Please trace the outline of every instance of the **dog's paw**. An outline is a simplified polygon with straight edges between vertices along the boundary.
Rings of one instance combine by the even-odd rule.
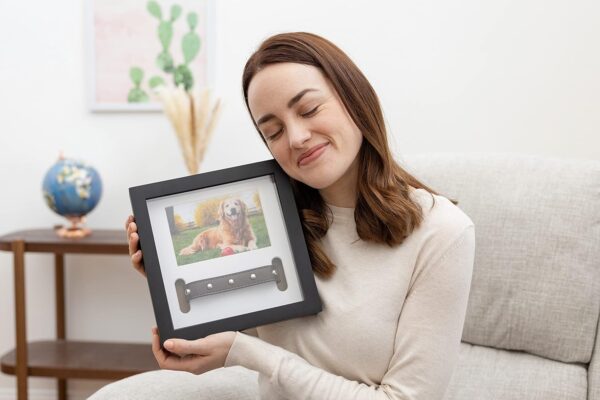
[[[179,255],[190,255],[194,253],[194,251],[192,249],[188,248],[183,248],[179,253]]]

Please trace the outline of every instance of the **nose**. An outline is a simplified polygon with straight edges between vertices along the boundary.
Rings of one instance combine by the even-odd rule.
[[[305,142],[307,142],[311,137],[311,133],[309,129],[302,124],[298,123],[294,123],[292,124],[288,124],[287,128],[288,132],[288,138],[290,147],[295,148],[302,148]]]

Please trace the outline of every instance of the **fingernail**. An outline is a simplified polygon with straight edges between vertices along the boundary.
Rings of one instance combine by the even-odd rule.
[[[169,341],[165,341],[164,344],[165,348],[170,349],[172,349],[173,345],[173,342],[168,340]]]

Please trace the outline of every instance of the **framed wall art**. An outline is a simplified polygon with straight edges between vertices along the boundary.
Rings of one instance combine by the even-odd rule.
[[[195,339],[213,333],[230,330],[241,330],[286,319],[319,313],[321,306],[299,217],[289,179],[275,161],[272,160],[129,188],[131,202],[138,230],[154,311],[162,342],[172,337]]]
[[[86,39],[89,108],[93,111],[158,111],[163,108],[153,91],[158,85],[183,86],[188,90],[213,86],[213,71],[215,31],[214,26],[215,14],[213,0],[86,0]]]

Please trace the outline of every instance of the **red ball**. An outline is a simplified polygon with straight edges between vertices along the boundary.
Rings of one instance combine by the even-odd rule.
[[[230,255],[235,253],[231,247],[227,247],[223,249],[221,253],[221,256],[225,256]]]

